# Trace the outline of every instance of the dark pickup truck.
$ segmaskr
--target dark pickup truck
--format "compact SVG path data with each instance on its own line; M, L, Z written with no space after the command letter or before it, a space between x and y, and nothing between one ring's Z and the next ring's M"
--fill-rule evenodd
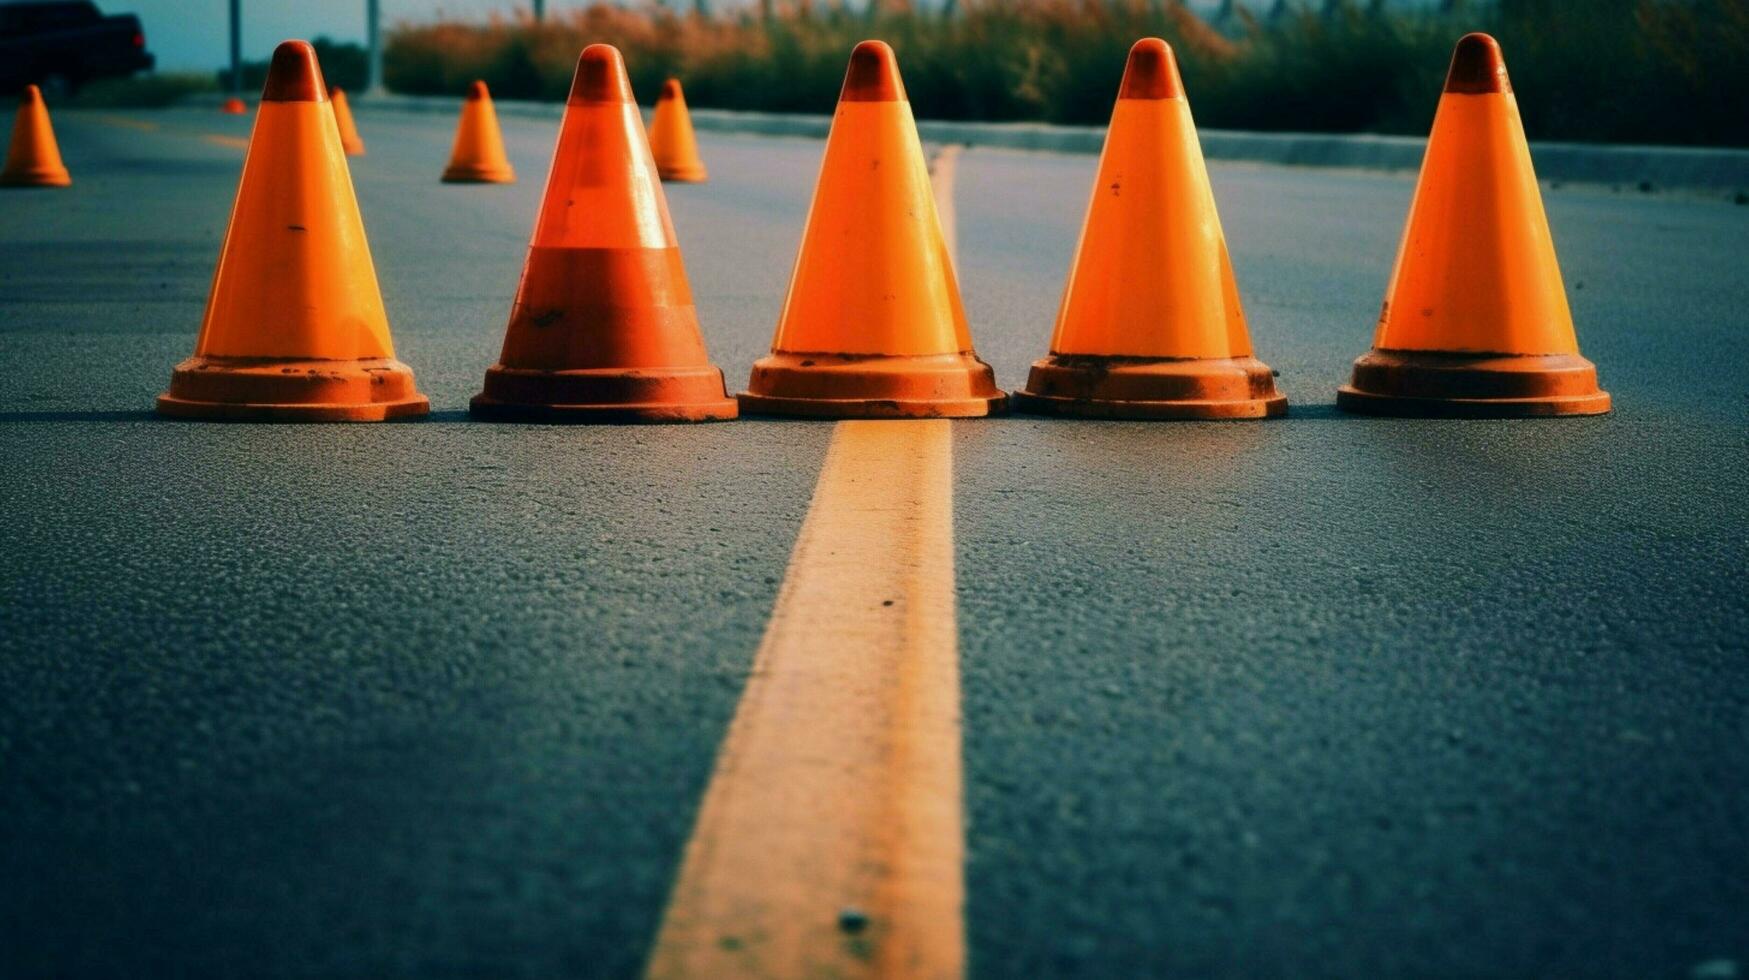
M51 94L70 93L86 82L101 77L126 75L153 67L154 57L145 50L145 41L139 19L133 15L104 16L90 0L25 0L21 2L0 2L0 92L15 93L30 83L38 84Z

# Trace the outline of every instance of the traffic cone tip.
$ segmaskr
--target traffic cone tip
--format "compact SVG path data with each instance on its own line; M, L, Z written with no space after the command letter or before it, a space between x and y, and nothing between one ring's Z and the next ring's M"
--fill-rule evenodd
M678 79L670 78L665 81L661 92L659 96L659 100L670 100L677 99L682 97L682 92L681 85Z
M40 88L34 84L26 85L21 101L21 105L28 106L39 104L43 102Z
M1119 94L1119 99L1135 99L1154 100L1182 98L1183 88L1173 51L1163 39L1150 37L1138 41L1130 50Z
M1511 93L1512 88L1500 46L1494 38L1486 33L1470 33L1460 39L1455 47L1444 90L1447 93L1480 94Z
M261 99L265 102L322 102L328 99L319 63L314 49L307 41L289 40L280 44L273 53Z
M840 101L888 102L908 101L893 50L886 43L876 40L868 40L859 43L853 50L841 91Z
M585 48L579 58L568 104L599 103L628 103L633 101L630 85L621 54L614 46L597 43Z
M482 80L475 80L471 84L466 97L467 101L479 101L489 97L489 92L486 83Z

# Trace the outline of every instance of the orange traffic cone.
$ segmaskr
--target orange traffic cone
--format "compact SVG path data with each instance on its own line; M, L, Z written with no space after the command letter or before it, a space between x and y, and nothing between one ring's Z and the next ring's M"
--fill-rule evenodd
M27 85L20 101L4 166L0 171L0 186L23 187L59 187L71 185L71 178L60 156L48 112L37 85Z
M344 91L337 87L331 87L329 92L343 151L347 156L360 156L366 153L365 145L358 132Z
M1437 112L1393 275L1376 328L1373 350L1355 362L1351 383L1338 390L1339 407L1370 414L1505 417L1602 414L1610 410L1610 396L1599 388L1594 364L1580 356L1565 290L1512 89L1498 44L1486 34L1470 34L1458 41Z
M696 139L680 82L671 77L665 83L654 110L649 135L652 153L662 180L680 182L704 182L709 176L698 151Z
M560 130L549 178L499 362L487 370L484 390L470 401L473 415L492 419L591 422L696 422L735 418L737 407L705 349L677 241L620 53L608 44L593 44L581 53Z
M428 400L416 390L411 370L394 359L390 333L333 114L313 48L304 41L286 41L275 49L255 122L234 207L194 356L175 367L168 392L156 402L159 413L179 417L289 421L364 421L424 415Z
M450 161L441 178L443 182L462 183L513 183L516 177L507 158L495 109L484 81L476 80L472 84L461 111Z
M1071 268L1048 356L1033 365L1026 388L1015 394L1016 408L1050 414L1131 419L1217 419L1279 416L1286 411L1286 399L1275 388L1271 369L1253 356L1244 315L1193 120L1172 51L1162 39L1145 38L1132 47L1109 128L1075 263Z
M233 96L225 99L220 106L220 111L225 114L247 114L247 105L242 99Z
M840 418L955 417L985 416L1004 408L1007 397L996 388L991 368L975 356L949 253L941 231L917 131L892 50L880 41L863 41L851 56L787 297L770 354L754 365L748 391L740 395L743 410L758 413Z

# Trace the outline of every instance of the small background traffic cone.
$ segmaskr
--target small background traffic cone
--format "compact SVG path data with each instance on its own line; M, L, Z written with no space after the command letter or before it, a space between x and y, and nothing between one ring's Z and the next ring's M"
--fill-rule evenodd
M1514 95L1498 44L1486 34L1469 34L1458 42L1437 112L1397 260L1375 332L1374 350L1356 360L1350 385L1338 389L1338 406L1354 411L1381 414L1488 417L1604 414L1611 398L1599 388L1594 364L1580 356L1568 303Z
M345 92L336 86L330 89L330 99L344 153L349 156L360 156L366 153L365 145L358 132L354 120Z
M1075 262L1070 271L1048 356L1033 365L1026 388L1014 395L1017 408L1041 413L1112 418L1165 419L1256 418L1284 414L1287 400L1276 390L1271 369L1253 356L1240 300L1200 146L1172 51L1162 39L1146 38L1132 46L1111 121Z
M514 183L514 172L507 158L494 106L485 83L477 79L472 84L462 106L450 161L441 178L445 183Z
M743 409L758 413L843 418L955 417L982 416L1005 407L1006 396L996 387L991 369L974 354L949 252L940 228L921 145L892 50L880 41L863 41L853 51L827 143L814 198L771 353L754 365L748 391L739 395Z
M247 104L240 98L233 96L225 99L220 105L220 111L225 114L246 114L247 110Z
M369 421L426 414L428 400L415 389L412 372L394 358L388 324L331 108L313 48L304 41L286 41L275 50L250 139L240 185L194 356L175 367L168 392L158 398L159 413L179 417L289 421Z
M737 403L726 394L722 373L709 361L666 204L620 53L610 45L594 44L582 51L564 114L552 167L499 362L487 371L484 390L470 401L475 416L513 420L599 422L696 422L735 418Z
M651 151L662 180L678 182L704 182L709 176L699 153L689 111L678 79L669 78L665 83L654 109L649 134Z
M71 185L71 178L61 159L47 109L37 85L27 85L20 101L4 166L0 171L0 186L23 187L59 187Z

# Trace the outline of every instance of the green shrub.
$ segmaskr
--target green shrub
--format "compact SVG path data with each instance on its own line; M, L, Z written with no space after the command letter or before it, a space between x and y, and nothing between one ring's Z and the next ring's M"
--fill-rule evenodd
M83 86L70 101L75 106L99 108L153 108L167 106L190 94L216 90L217 83L209 72L193 73L150 73L121 78L108 78L95 80Z
M523 18L403 25L387 37L385 76L390 89L417 94L459 94L477 77L505 98L563 99L578 51L589 42L609 42L624 51L635 91L652 94L668 74L680 76L693 105L768 111L831 112L850 48L861 39L879 36L896 48L916 113L923 118L1101 123L1108 117L1128 46L1140 36L1162 36L1174 45L1199 124L1213 128L1424 134L1433 114L1452 45L1467 30L1488 30L1501 39L1532 138L1749 145L1749 0L1498 0L1494 5L1460 4L1457 13L1380 13L1369 0L1310 0L1282 17L1243 20L1218 32L1174 0L969 0L927 11L892 0L858 8L798 2L703 15L698 5L654 4L639 9L600 4L538 22Z

